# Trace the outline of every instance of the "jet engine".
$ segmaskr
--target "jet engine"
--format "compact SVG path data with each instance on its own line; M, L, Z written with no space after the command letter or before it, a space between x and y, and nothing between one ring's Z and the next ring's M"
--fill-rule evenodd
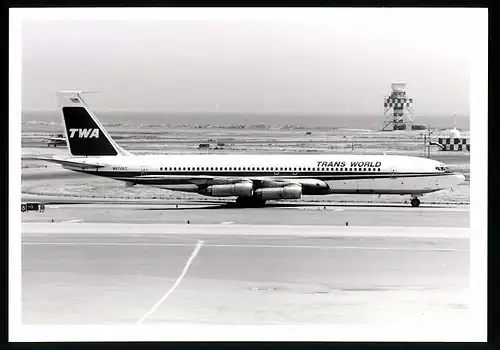
M254 195L256 197L258 197L264 200L287 199L300 199L302 195L302 190L301 186L297 185L290 185L284 187L262 188L255 190Z
M239 182L241 183L218 185L212 185L206 188L203 192L203 194L210 196L222 197L227 196L252 196L253 192L253 184L250 182Z

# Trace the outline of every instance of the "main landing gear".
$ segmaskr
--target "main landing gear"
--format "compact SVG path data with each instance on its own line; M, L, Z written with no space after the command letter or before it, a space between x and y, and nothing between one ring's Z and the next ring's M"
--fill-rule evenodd
M412 199L411 202L412 207L418 207L420 204L420 200L416 197Z
M237 206L242 207L260 207L265 205L266 200L265 200L258 198L246 196L241 196L236 198L236 202Z

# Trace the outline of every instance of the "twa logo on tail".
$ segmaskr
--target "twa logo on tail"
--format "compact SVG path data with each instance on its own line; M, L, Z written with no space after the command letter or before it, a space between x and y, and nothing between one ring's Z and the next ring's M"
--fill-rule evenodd
M79 138L99 138L99 129L82 129L73 128L69 129L70 133L69 137L72 138L76 137Z

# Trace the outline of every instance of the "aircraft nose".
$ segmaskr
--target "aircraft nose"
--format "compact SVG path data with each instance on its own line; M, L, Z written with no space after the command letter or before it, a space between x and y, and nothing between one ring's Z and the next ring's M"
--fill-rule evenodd
M462 174L454 174L454 179L456 180L456 184L460 184L464 182L465 180L465 176Z

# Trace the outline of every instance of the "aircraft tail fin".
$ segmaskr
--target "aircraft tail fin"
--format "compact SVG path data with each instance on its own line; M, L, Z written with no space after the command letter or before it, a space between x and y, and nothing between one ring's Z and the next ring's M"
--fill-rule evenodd
M76 156L128 156L132 154L117 145L96 117L90 110L81 96L82 92L76 91L62 91L57 94L61 111L67 145L71 155Z

